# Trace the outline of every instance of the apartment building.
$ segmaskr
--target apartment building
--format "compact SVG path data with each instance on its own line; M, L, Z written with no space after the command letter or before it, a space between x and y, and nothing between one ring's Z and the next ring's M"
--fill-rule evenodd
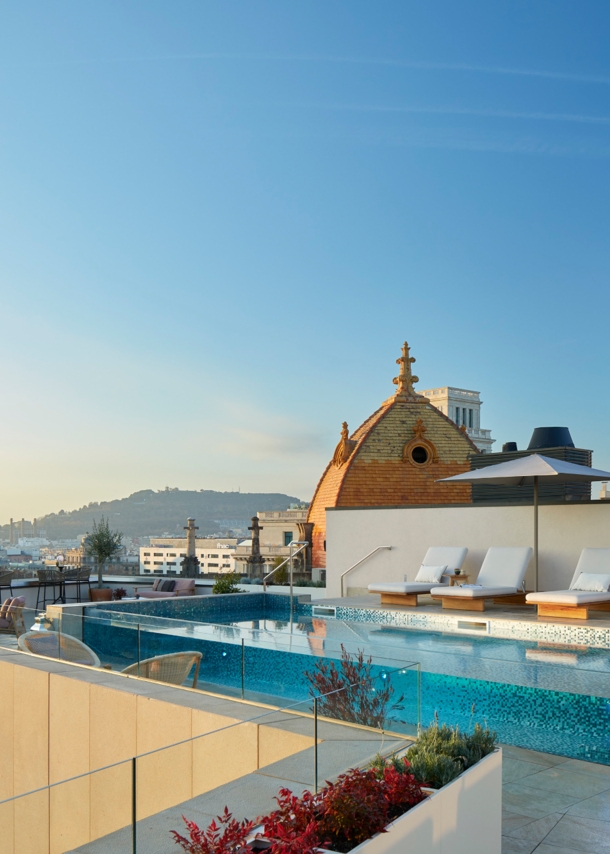
M142 574L179 575L181 570L181 561L186 555L186 538L157 538L153 537L149 546L140 547L140 570ZM235 571L235 561L234 556L238 542L236 538L196 538L196 555L199 560L201 574L214 573L229 573Z

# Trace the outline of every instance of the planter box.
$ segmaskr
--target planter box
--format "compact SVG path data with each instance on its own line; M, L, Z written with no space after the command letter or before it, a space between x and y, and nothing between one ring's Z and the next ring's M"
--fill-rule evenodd
M444 787L436 791L419 804L389 825L386 831L360 844L349 854L448 854L501 854L501 840L502 754L499 748Z
M386 832L377 835L353 848L350 854L501 854L502 790L502 751L497 749L443 788L434 791L423 801L387 826ZM264 839L254 840L256 833L262 831L260 826L253 833L250 845L253 851L262 851L272 843ZM321 850L319 854L339 854L330 850Z

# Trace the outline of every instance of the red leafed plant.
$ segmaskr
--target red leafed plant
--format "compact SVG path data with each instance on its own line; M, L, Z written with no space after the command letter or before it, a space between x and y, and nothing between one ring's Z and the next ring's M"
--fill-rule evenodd
M195 822L188 820L183 816L189 835L188 839L184 837L175 831L171 831L174 837L174 841L188 854L235 854L246 847L247 839L254 829L254 823L246 820L239 822L233 818L226 806L223 815L217 817L219 824L213 820L206 830L200 829Z
M281 789L277 797L278 809L256 821L263 827L260 835L270 842L267 854L315 854L316 849L328 848L345 854L362 842L385 830L387 824L424 799L420 786L408 771L408 763L404 763L402 770L389 765L382 769L351 769L316 795L306 790L299 798L288 789ZM190 836L189 840L172 831L176 842L189 854L242 854L254 829L254 822L237 823L225 807L224 815L218 818L220 826L214 822L204 831L185 819Z
M409 765L405 760L403 772L392 766L385 767L383 774L383 785L389 808L388 815L390 822L398 817L425 798L420 785L416 780L413 774L407 772Z
M404 699L402 695L393 701L394 689L388 680L381 686L373 672L372 657L365 658L363 650L359 650L355 656L349 653L342 644L340 670L333 660L320 659L315 662L314 671L305 671L304 675L309 683L309 692L311 697L317 697L319 714L332 718L356 723L371 727L383 729L389 713L403 709L402 703Z
M322 813L319 819L320 836L330 840L329 847L337 851L346 852L377 833L382 832L388 822L389 806L382 782L377 780L373 770L352 769L339 777L335 784L329 784L323 793Z

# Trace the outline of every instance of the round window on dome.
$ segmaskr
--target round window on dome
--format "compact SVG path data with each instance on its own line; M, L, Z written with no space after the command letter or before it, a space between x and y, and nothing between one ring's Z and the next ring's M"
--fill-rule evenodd
M417 464L422 465L428 462L429 455L427 449L422 446L415 446L411 452L411 457L413 461Z

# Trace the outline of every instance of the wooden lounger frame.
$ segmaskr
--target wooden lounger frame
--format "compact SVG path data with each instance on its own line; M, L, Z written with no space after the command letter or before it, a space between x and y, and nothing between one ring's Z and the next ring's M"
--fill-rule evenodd
M526 605L526 592L519 593L485 597L481 596L477 597L444 596L440 595L433 595L432 598L436 600L441 600L443 609L465 610L476 611L485 611L485 600L492 599L494 604L503 604Z
M587 620L589 615L589 611L610 611L610 600L607 602L593 602L580 605L573 605L550 603L530 603L537 604L537 617L548 617Z
M404 605L413 607L417 607L418 603L418 595L426 595L428 594L409 593L411 594L401 593L381 593L381 605Z

